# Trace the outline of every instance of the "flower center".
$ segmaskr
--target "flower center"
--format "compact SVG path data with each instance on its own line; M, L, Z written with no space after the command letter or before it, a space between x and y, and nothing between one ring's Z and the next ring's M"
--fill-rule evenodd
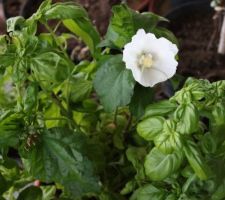
M151 54L149 53L142 53L139 58L138 63L139 67L143 69L146 68L151 68L153 64L153 58Z

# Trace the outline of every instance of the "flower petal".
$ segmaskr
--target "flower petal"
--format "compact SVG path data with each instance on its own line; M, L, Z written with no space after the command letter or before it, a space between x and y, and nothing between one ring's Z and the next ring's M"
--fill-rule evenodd
M137 34L132 37L132 41L125 45L123 52L123 60L126 64L126 68L131 69L135 80L141 84L146 87L152 87L156 84L164 81L172 77L176 73L176 69L178 64L175 58L176 53L177 54L178 50L177 46L165 38L161 38L157 39L154 34L150 33L145 33L144 29L139 29ZM139 59L142 54L151 54L153 59L153 63L152 67L148 68L143 68L139 66Z

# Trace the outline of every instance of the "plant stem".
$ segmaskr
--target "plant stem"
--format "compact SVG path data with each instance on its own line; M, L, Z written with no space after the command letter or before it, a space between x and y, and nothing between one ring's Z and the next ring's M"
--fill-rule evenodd
M117 119L118 111L118 107L117 107L114 114L114 123L117 127Z
M220 39L218 49L218 53L224 55L225 55L225 16L223 13L224 17L223 15L223 21L220 35Z
M54 103L59 107L62 112L62 116L63 115L69 120L71 127L72 128L78 130L80 132L82 132L79 126L75 123L71 114L71 112L67 111L64 107L61 102L58 98L54 93L51 93L51 98Z

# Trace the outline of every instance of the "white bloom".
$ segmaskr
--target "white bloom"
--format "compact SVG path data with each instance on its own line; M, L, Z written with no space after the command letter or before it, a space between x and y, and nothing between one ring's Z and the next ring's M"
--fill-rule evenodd
M154 34L150 33L146 33L143 29L139 29L136 34L132 37L132 41L125 45L123 52L123 60L126 64L126 68L131 69L135 80L145 87L152 87L157 83L165 81L170 78L175 74L178 63L175 58L175 57L178 52L177 46L165 38L163 37L157 39Z

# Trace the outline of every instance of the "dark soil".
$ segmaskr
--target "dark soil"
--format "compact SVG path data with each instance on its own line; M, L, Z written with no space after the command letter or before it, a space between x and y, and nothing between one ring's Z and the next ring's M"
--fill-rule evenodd
M213 20L214 12L208 12L205 14L201 14L191 15L183 19L179 19L178 18L179 22L172 22L171 30L172 30L178 39L180 45L178 73L185 76L185 77L192 76L199 78L204 78L208 79L212 81L220 80L225 78L225 56L217 55L217 48L219 40L219 22L218 18Z
M92 21L96 26L101 34L103 35L106 31L111 13L110 11L112 5L117 4L121 2L121 0L74 0L74 2L78 2L80 4L87 10L90 17ZM4 0L5 10L7 17L22 15L26 18L27 18L33 14L37 9L43 0ZM63 2L63 0L53 0L53 2L59 2L59 1Z

